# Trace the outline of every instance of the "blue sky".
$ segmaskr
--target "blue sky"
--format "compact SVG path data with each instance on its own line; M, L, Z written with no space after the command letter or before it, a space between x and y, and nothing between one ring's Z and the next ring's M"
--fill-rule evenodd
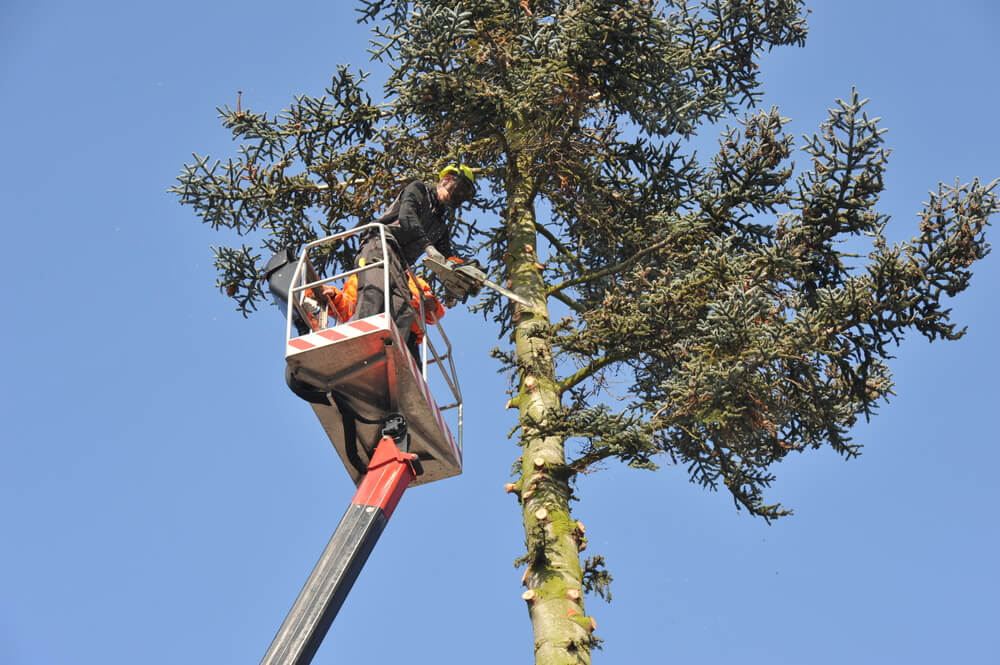
M0 5L0 197L5 238L0 398L0 664L257 663L352 496L353 487L308 408L283 385L283 321L275 309L244 320L215 289L209 244L222 242L165 192L192 151L227 156L232 147L213 110L237 98L256 111L280 112L297 93L320 93L338 62L366 68L366 35L346 2L71 2L7 0ZM956 319L970 329L961 342L932 345L913 337L900 347L894 367L898 398L854 434L866 447L862 458L848 463L825 451L792 457L780 466L772 496L797 512L771 526L735 512L729 498L691 486L676 466L653 473L614 469L582 479L575 515L588 526L589 554L604 554L615 577L613 602L587 601L607 646L594 662L768 663L781 664L997 662L998 449L995 428L999 264L995 254L978 265L971 289L953 302ZM530 663L531 633L513 560L523 552L519 510L502 488L518 449L503 435L514 423L503 407L505 383L487 353L496 335L479 317L452 312L446 320L466 382L466 473L407 493L315 661L319 663ZM779 105L795 134L812 132L834 102L856 86L886 127L891 156L883 209L893 215L892 238L910 238L920 204L937 182L1000 177L996 75L1000 6L988 1L928 2L826 0L812 3L809 44L769 55L761 65L768 89L763 106Z

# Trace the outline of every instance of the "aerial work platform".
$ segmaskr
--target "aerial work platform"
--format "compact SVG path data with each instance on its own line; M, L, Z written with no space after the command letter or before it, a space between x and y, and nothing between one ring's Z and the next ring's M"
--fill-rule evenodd
M288 250L273 256L265 271L271 292L286 309L286 381L293 392L309 402L358 490L264 656L261 665L309 665L406 488L454 476L462 472L462 400L450 342L435 317L424 312L426 294L417 287L419 357L415 357L390 315L389 277L386 227L375 223L306 244L298 257ZM320 276L313 259L315 253L332 254L361 233L378 234L382 249L381 260L325 278ZM344 281L364 271L382 269L383 312L360 319L353 317L354 299L345 298L348 289ZM432 396L430 383L451 402L440 407ZM459 434L454 438L449 420Z
M384 313L389 310L389 271L382 269L384 301L383 312L360 320L343 320L321 294L322 286L338 286L351 276L387 265L385 226L370 224L309 243L303 248L294 265L276 273L286 285L287 320L285 353L289 386L310 402L321 424L356 485L362 479L380 436L381 421L392 413L404 414L412 442L410 451L417 455L424 472L411 483L416 486L462 473L462 400L451 345L439 322L428 325L421 299L417 318L424 340L420 347L420 358L413 358L393 320ZM365 233L379 233L383 250L382 260L323 278L316 269L312 257ZM431 393L431 383L436 393L448 395L448 402L439 406ZM319 305L318 313L309 310Z

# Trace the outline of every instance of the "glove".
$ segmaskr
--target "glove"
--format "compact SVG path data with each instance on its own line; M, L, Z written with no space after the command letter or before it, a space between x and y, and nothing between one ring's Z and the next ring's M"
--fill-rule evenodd
M445 263L446 259L444 255L432 245L428 244L425 248L424 252L427 257L436 261L443 264Z

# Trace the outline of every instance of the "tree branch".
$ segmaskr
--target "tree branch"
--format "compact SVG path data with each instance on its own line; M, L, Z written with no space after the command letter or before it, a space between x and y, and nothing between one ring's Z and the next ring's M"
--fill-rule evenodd
M638 252L629 258L613 266L610 266L592 273L568 280L556 285L551 286L546 292L547 296L554 295L570 287L610 275L619 273L636 263L643 257L660 249L665 246L669 241L668 237Z
M598 448L590 451L575 460L568 462L567 466L573 473L586 473L587 469L593 465L610 457L615 453L608 448Z
M558 391L562 394L574 387L594 374L598 371L619 360L614 354L608 353L590 363L557 384Z
M550 294L552 297L566 305L578 313L582 313L588 310L585 306L561 292L559 292Z
M578 269L583 270L584 268L580 262L578 257L573 253L545 226L536 221L535 226L536 231L541 235L556 249L559 254L564 256L573 261Z

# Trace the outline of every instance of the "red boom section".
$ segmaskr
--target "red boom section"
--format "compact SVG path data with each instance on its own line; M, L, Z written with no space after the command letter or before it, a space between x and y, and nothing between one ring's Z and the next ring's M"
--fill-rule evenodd
M400 451L391 437L385 435L380 441L360 485L345 514L262 660L260 665L309 665L407 486L416 477L413 462L418 456Z
M417 476L411 464L418 457L414 454L404 453L399 450L391 437L385 436L380 441L370 462L366 473L351 503L381 508L387 520L394 510L407 486Z

